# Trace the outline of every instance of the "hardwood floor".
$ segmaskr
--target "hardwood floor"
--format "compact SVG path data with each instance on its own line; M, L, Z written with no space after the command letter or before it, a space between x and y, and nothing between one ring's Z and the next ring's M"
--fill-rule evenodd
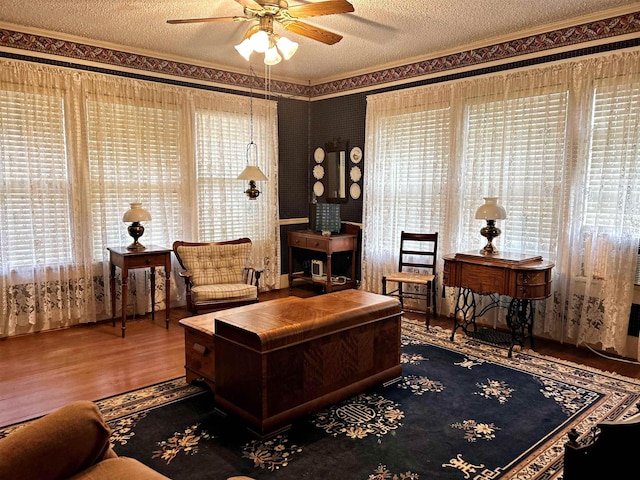
M164 315L152 322L150 315L127 321L126 339L121 339L119 326L112 327L111 321L1 340L0 342L0 426L5 426L45 414L75 400L83 399L96 400L184 375L184 331L177 321L189 315L185 308L173 308L171 312L170 329L164 329ZM588 365L601 370L617 372L630 377L640 378L639 365L608 360L587 350L553 342L536 339L536 352ZM260 295L262 301L289 295L288 288ZM305 286L293 290L292 295L305 297L316 294ZM438 318L432 324L451 329L451 319ZM406 313L409 317L416 314Z

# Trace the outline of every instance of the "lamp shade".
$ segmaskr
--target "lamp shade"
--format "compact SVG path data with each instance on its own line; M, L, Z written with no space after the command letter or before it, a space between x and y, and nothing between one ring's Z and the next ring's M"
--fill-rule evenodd
M253 52L253 48L251 40L248 38L246 38L239 44L235 46L235 48L241 55L245 60L249 61L250 57Z
M264 181L268 179L260 169L256 166L247 166L240 174L237 178L239 180L245 180Z
M251 44L254 51L260 53L264 53L270 46L270 41L269 34L263 30L259 30L259 31L253 34L250 38Z
M275 45L265 51L264 62L267 65L275 65L279 63L282 59Z
M277 47L280 51L285 60L289 60L296 52L299 44L285 37L279 37L276 43Z
M130 204L130 209L124 213L122 221L126 223L135 222L150 221L151 217L150 213L146 210L142 208L141 203L135 202Z
M505 219L507 218L505 209L497 203L498 197L484 197L485 203L478 208L475 215L476 219L494 220L501 219Z

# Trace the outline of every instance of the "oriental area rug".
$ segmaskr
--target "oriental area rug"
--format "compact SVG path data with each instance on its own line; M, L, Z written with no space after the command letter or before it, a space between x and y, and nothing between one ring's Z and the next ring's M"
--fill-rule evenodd
M640 381L543 356L527 350L516 350L509 359L505 348L460 335L452 343L446 330L434 326L427 333L424 324L403 320L401 381L390 386L374 388L294 422L289 430L261 441L248 432L241 421L215 410L212 394L205 387L185 384L184 377L96 402L113 430L112 443L117 454L133 457L173 479L199 479L224 480L236 476L260 479L451 480L528 479L562 479L562 459L568 431L575 427L585 439L600 421L622 420L637 412L635 405L640 400Z

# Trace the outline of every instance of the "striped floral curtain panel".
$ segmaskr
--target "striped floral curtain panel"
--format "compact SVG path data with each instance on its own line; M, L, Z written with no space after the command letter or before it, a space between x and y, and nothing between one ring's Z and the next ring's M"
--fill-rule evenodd
M379 293L382 274L395 270L400 231L440 232L440 254L480 249L485 241L478 233L483 223L473 217L484 196L496 196L507 211L507 219L497 222L503 233L496 242L501 250L539 254L557 263L553 271L552 298L537 302L535 333L561 340L590 345L637 358L639 351L628 351L627 331L640 236L640 52L633 51L369 96L366 126L363 231L363 287ZM445 299L441 299L441 312L453 314L455 294L449 290ZM493 311L493 322L503 321L505 312Z
M247 236L254 241L254 264L265 269L263 285L273 289L279 280L279 256L277 176L277 118L275 101L253 99L254 140L260 148L256 162L270 180L262 183L260 199L252 203L243 193L247 186L236 178L246 165L246 148L250 135L250 98L54 67L0 60L0 281L0 337L95 321L110 316L108 247L132 243L121 218L131 202L138 201L151 213L152 220L146 223L142 243L171 247L174 240L215 241ZM133 300L129 313L150 311L148 273L135 269L129 282ZM184 283L176 276L171 283L173 299L183 300ZM157 272L158 308L164 308L164 273Z

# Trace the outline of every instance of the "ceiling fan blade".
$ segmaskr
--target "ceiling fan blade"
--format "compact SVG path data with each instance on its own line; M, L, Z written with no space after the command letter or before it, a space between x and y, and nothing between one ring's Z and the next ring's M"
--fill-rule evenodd
M234 0L245 8L248 8L256 10L262 10L263 6L254 0Z
M246 20L246 17L232 16L234 17L215 17L205 18L187 19L167 20L167 23L172 24L197 23L213 22L234 21L242 21Z
M288 7L288 13L295 18L305 18L318 16L354 12L354 7L346 0L327 0L327 1L310 4L300 5Z
M343 38L342 36L312 25L297 21L292 21L290 22L283 23L283 27L287 30L292 32L321 42L330 45L332 45L338 42Z

